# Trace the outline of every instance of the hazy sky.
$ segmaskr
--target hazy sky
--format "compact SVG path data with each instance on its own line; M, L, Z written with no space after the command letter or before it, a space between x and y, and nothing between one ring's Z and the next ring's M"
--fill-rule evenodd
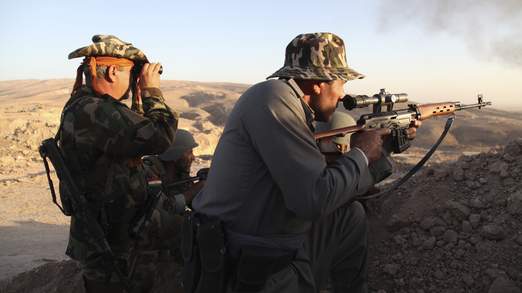
M93 34L113 34L143 50L151 60L164 64L164 79L253 83L260 81L283 65L285 47L294 36L303 32L331 31L341 36L347 44L348 64L366 75L366 79L347 83L347 93L373 94L383 87L392 92L407 92L412 100L425 102L431 100L459 100L465 102L474 102L477 93L481 93L501 108L522 109L522 0L441 0L271 1L112 1L55 1L1 0L0 5L0 80L27 79L73 78L80 60L67 60L68 53L90 43Z

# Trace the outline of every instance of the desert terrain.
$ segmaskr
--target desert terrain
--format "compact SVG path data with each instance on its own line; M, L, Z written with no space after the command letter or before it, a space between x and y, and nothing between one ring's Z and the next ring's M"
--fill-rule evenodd
M371 225L369 263L371 292L521 292L522 282L522 113L504 111L492 108L459 112L450 133L424 169L398 190L384 198L366 203ZM74 262L68 261L64 253L67 240L69 218L62 215L52 202L42 162L38 153L39 142L54 135L58 127L61 110L70 93L73 80L21 80L0 82L0 292L80 292L78 269ZM213 152L229 113L237 99L249 85L225 83L207 83L184 81L162 81L162 89L168 104L181 115L179 127L193 132L199 146L195 151L197 158L193 171L209 166ZM397 178L417 162L441 133L445 119L433 119L424 123L412 148L405 153L394 156L397 172L392 179ZM367 112L360 109L351 113L354 117ZM159 287L155 292L168 291Z

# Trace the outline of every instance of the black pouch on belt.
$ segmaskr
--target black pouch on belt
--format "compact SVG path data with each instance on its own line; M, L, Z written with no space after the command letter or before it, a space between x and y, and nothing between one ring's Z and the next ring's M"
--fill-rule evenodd
M242 247L237 265L235 281L233 286L235 291L242 292L257 292L263 289L268 278L272 275L288 267L295 257L295 251L278 250L267 248L246 246L248 247Z
M199 247L199 253L201 261L201 273L195 293L224 292L226 282L225 277L225 243L223 226L220 220L214 219L207 219L199 225L197 232L197 243Z
M184 264L182 272L183 278L183 283L184 291L188 293L193 293L195 290L200 277L201 270L201 266L199 254L195 240L195 232L199 223L194 217L191 212L187 212L184 217L182 229L181 252Z

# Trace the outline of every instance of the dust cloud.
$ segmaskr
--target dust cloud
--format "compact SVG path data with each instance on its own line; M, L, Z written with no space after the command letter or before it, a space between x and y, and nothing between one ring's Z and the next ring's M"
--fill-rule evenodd
M402 25L409 24L417 25L425 29L427 33L445 33L465 42L470 52L478 58L499 62L510 67L522 69L522 1L518 0L408 0L400 1L382 0L380 4L380 30L385 31L391 31Z

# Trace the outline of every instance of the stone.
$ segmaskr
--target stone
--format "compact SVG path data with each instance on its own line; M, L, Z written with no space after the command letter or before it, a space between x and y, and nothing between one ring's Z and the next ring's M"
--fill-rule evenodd
M485 273L490 279L494 279L502 277L503 278L507 278L506 272L502 271L504 270L497 269L499 268L495 265L493 265L493 266L485 270Z
M507 211L512 215L522 215L522 190L516 191L518 192L513 193L508 197L507 202Z
M501 226L494 224L483 225L481 233L483 237L489 240L501 240L505 238L505 233Z
M400 268L401 267L397 264L391 263L393 264L386 264L383 269L384 272L392 276L396 275Z
M462 223L462 232L467 233L471 233L472 231L472 226L470 222L465 220Z
M516 237L515 242L522 246L522 235L518 235L520 236Z
M443 238L446 242L451 243L456 243L458 239L458 233L453 230L446 230L444 233Z
M464 178L471 181L474 181L476 176L474 172L474 169L470 169L472 170L465 170L464 173Z
M400 279L396 279L394 280L396 285L400 287L406 286L404 285L406 284L403 278L398 278Z
M466 252L462 249L457 249L455 253L456 257L458 257L458 258L463 256L465 253Z
M387 229L391 232L394 232L399 230L410 225L411 224L407 221L406 221L395 214L393 214L390 218L386 224Z
M429 230L430 228L434 226L436 221L434 217L427 217L422 220L420 224L421 228L425 230Z
M507 177L509 178L505 178L502 182L503 186L506 187L510 187L514 185L515 183L515 179L511 177Z
M445 249L451 253L451 249L452 251L455 246L453 243L449 243L445 245L444 249Z
M477 228L480 223L481 216L479 215L481 214L471 214L469 217L469 221L473 228Z
M436 237L443 235L446 229L445 227L439 226L435 226L437 227L432 227L430 230L430 234Z
M473 197L469 202L469 206L476 209L482 209L486 207L486 205L482 200L480 197Z
M521 293L520 287L519 289L514 282L508 278L502 277L497 277L493 282L490 287L488 291L488 293Z
M520 145L516 142L514 141L510 141L504 148L505 155L506 154L515 157L516 157L522 154L522 150Z
M502 159L505 161L509 163L515 161L516 159L515 157L511 155L506 153L506 154L503 155Z
M488 203L494 202L497 198L498 196L497 194L497 190L491 190L491 191L485 194L484 193L483 200Z
M446 202L447 206L455 212L456 216L464 218L467 218L470 214L471 212L469 208L463 204L459 202L451 200L450 200Z
M434 276L438 279L444 279L445 275L441 270L436 270L434 274Z
M422 240L420 238L417 234L418 233L412 233L410 237L411 237L411 245L415 247L416 247L422 244Z
M472 276L470 274L464 273L462 276L462 281L469 287L470 287L474 284L474 280Z
M459 182L464 180L464 170L461 168L455 168L452 173L452 177L454 181Z
M489 170L491 173L498 174L502 171L500 170L507 170L509 166L508 163L501 161L497 161L490 165L489 166Z
M402 235L395 235L393 238L395 243L401 245L407 244L406 243L407 241L406 240Z
M430 237L424 241L422 245L422 248L426 250L432 250L436 242L436 238L434 237Z
M481 187L481 184L479 182L471 180L467 180L465 183L468 188L471 189L477 189Z
M464 155L462 158L463 161L468 163L473 161L474 158L472 157L474 156Z
M509 173L507 169L503 169L499 172L501 173L499 174L501 178L506 178L510 176L511 175L510 172Z

